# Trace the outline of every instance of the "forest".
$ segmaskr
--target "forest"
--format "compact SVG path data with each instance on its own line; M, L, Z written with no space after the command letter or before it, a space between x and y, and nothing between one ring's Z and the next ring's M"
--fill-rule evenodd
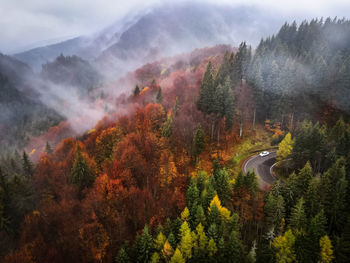
M128 113L106 114L93 129L81 135L64 138L58 144L50 142L50 130L44 138L46 145L36 159L26 151L3 155L0 160L0 261L9 263L84 262L169 262L173 263L192 262L350 262L350 120L349 116L350 66L350 20L326 18L283 25L276 35L263 39L255 50L244 41L237 48L221 45L196 50L189 54L181 55L144 65L129 75L133 82L134 89L117 97L117 103L128 106ZM243 172L241 165L251 155L265 149L276 150L276 181L267 187L261 187L255 171ZM53 78L55 64L60 62L83 64L86 71L92 72L91 79L82 79L99 86L99 76L95 75L89 65L75 57L60 56L54 63L45 65L43 73ZM66 81L75 81L73 72Z

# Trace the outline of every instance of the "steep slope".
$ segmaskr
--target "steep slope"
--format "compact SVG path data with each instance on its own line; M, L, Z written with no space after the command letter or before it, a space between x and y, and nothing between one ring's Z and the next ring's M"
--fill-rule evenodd
M2 146L0 153L24 146L31 136L37 136L52 126L57 124L62 118L58 113L46 106L37 99L38 95L30 86L27 81L32 75L30 68L26 65L9 57L4 55L0 55L0 138L0 142Z
M277 25L281 23L278 19L263 11L249 6L236 7L220 6L200 2L195 3L165 4L154 8L150 11L146 10L140 13L132 13L93 35L82 36L52 45L36 48L13 56L30 65L36 71L41 71L41 65L53 60L60 54L69 55L77 55L90 61L97 57L98 66L104 66L104 71L117 71L121 75L127 71L134 69L146 62L182 52L188 52L196 48L218 44L231 44L236 45L245 40L252 44L257 44L261 37L269 35L277 30Z
M142 18L121 35L119 41L104 51L96 61L106 69L115 69L119 72L126 69L141 65L148 61L159 59L161 57L172 55L183 52L188 52L196 48L207 46L212 46L218 44L230 44L237 45L242 41L246 40L253 44L257 44L261 37L277 29L273 22L273 18L265 17L260 10L246 7L225 7L208 4L188 3L175 5L167 5L157 8Z

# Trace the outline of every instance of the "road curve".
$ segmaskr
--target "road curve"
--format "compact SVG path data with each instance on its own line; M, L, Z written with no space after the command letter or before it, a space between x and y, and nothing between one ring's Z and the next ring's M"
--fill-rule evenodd
M242 169L244 173L248 172L249 171L254 171L258 178L259 186L262 190L263 189L271 185L276 179L272 173L272 169L276 162L276 152L270 152L270 154L264 157L258 156L260 155L255 155L247 159L243 164Z

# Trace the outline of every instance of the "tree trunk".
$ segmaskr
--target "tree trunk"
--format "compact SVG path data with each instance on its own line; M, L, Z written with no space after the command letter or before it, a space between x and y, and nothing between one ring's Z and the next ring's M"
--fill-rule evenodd
M256 108L254 108L253 122L253 130L255 130L255 126L256 116Z
M241 115L240 122L240 129L239 136L242 137L243 125L243 119Z

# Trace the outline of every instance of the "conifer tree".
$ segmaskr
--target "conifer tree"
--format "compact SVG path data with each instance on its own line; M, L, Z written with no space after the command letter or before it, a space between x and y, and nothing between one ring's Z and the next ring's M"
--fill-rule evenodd
M157 103L161 103L163 99L162 92L162 91L161 87L159 87L156 97L156 99Z
M53 151L49 143L50 142L46 142L45 151L47 154L51 154Z
M213 238L210 238L207 249L209 257L211 257L215 256L215 253L216 255L218 249L217 248L216 244Z
M184 258L186 259L190 259L192 256L192 252L193 242L191 232L189 231L190 232L186 232L186 233L181 239L179 245L180 251L181 251Z
M169 244L171 243L167 240L166 240L162 249L161 254L163 259L167 262L169 262L174 252L172 245Z
M213 70L211 62L209 62L200 87L200 96L198 101L197 104L198 109L206 114L211 114L213 111L214 100L215 94L215 86L213 74Z
M203 130L200 124L198 124L193 139L193 154L195 158L196 162L198 158L198 157L203 150L204 150L205 146L205 135Z
M184 263L186 262L180 250L177 248L175 251L175 252L171 259L170 263Z
M142 234L136 243L137 254L138 262L149 262L153 253L153 238L151 234L150 233L148 226L146 225L143 230L143 232Z
M163 247L166 240L166 238L161 231L157 236L155 242L154 246L156 250L160 251Z
M297 204L293 207L291 211L290 224L293 229L298 230L304 229L306 225L307 221L307 220L304 208L304 202L303 198L300 198Z
M122 247L119 252L116 260L117 263L129 263L131 262L129 257L124 247Z
M283 236L279 236L274 239L271 245L275 248L276 252L276 262L279 263L289 263L296 262L296 257L294 249L295 237L292 232L291 230L287 230Z
M287 133L283 140L282 140L278 146L277 155L277 161L280 162L283 160L284 160L292 153L293 145L293 141L290 133Z
M136 85L134 91L134 95L135 97L139 95L140 91L140 89L138 85Z
M78 186L80 191L87 187L89 187L94 183L95 177L93 173L84 158L81 152L80 146L78 144L75 153L75 158L71 173L70 182Z
M28 156L26 152L24 151L23 150L22 161L22 167L23 175L26 177L31 177L34 173L34 169L33 165Z
M332 262L334 258L333 253L333 248L330 240L328 236L326 235L320 239L320 245L321 249L320 256L320 262L323 263L328 263Z

